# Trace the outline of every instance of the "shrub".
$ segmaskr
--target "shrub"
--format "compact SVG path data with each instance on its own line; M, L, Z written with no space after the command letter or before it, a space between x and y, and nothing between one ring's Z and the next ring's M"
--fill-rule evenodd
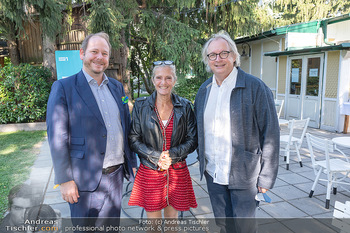
M44 67L37 67L27 64L23 64L16 66L9 64L0 70L0 124L13 123L22 123L40 121L44 121L46 114L46 108L52 82L50 81L51 75L50 71Z
M176 94L189 100L193 103L194 103L195 98L199 88L204 81L201 79L194 77L195 78L185 79L187 78L179 79L177 82L175 89Z

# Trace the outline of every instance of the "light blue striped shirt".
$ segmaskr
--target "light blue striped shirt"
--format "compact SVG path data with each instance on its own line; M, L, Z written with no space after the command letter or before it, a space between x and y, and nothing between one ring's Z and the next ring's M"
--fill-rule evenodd
M120 114L118 106L107 85L109 81L106 75L104 73L102 82L98 87L97 81L91 77L88 73L83 70L83 72L91 89L97 103L107 129L107 143L105 156L103 166L105 168L116 165L124 163L124 145L123 130L122 128Z

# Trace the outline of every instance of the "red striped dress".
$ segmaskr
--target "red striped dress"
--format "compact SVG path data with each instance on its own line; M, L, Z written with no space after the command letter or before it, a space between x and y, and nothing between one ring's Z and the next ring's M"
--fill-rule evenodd
M167 171L154 170L142 164L140 166L137 173L128 205L133 206L138 206L142 207L147 211L157 211L161 210L169 205L179 211L186 211L192 208L196 208L197 204L194 193L191 179L189 171L185 161L182 161L175 164L172 164ZM158 117L158 121L162 128L163 134L163 150L169 150L171 147L170 143L173 129L173 111L166 125L164 126L156 109Z

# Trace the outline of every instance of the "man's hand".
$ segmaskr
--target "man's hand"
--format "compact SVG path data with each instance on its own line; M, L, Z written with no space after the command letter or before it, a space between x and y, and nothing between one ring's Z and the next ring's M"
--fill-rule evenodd
M269 190L261 187L258 187L259 192L261 193L265 193Z
M132 168L134 176L136 176L137 168L135 167L133 168Z
M71 204L77 203L78 202L79 194L77 186L74 180L73 180L61 184L60 187L62 197L65 201L70 203Z

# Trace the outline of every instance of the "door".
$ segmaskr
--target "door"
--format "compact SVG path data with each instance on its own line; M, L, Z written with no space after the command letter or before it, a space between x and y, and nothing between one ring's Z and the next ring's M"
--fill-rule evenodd
M321 64L322 56L314 57L307 57L307 67L306 72L305 94L303 97L303 103L302 118L304 119L310 117L309 125L312 127L319 128L320 124L320 117L321 95L321 81L322 73Z
M310 117L310 121L309 126L319 128L320 122L321 91L322 83L322 79L323 55L308 55L310 56L292 57L290 59L290 70L288 91L287 100L287 119L305 119Z
M291 67L290 70L289 85L287 99L287 106L286 104L287 112L287 119L302 119L300 118L301 112L301 104L302 106L301 99L301 94L303 66L303 59L301 58L292 58L294 59L290 59L290 63Z

